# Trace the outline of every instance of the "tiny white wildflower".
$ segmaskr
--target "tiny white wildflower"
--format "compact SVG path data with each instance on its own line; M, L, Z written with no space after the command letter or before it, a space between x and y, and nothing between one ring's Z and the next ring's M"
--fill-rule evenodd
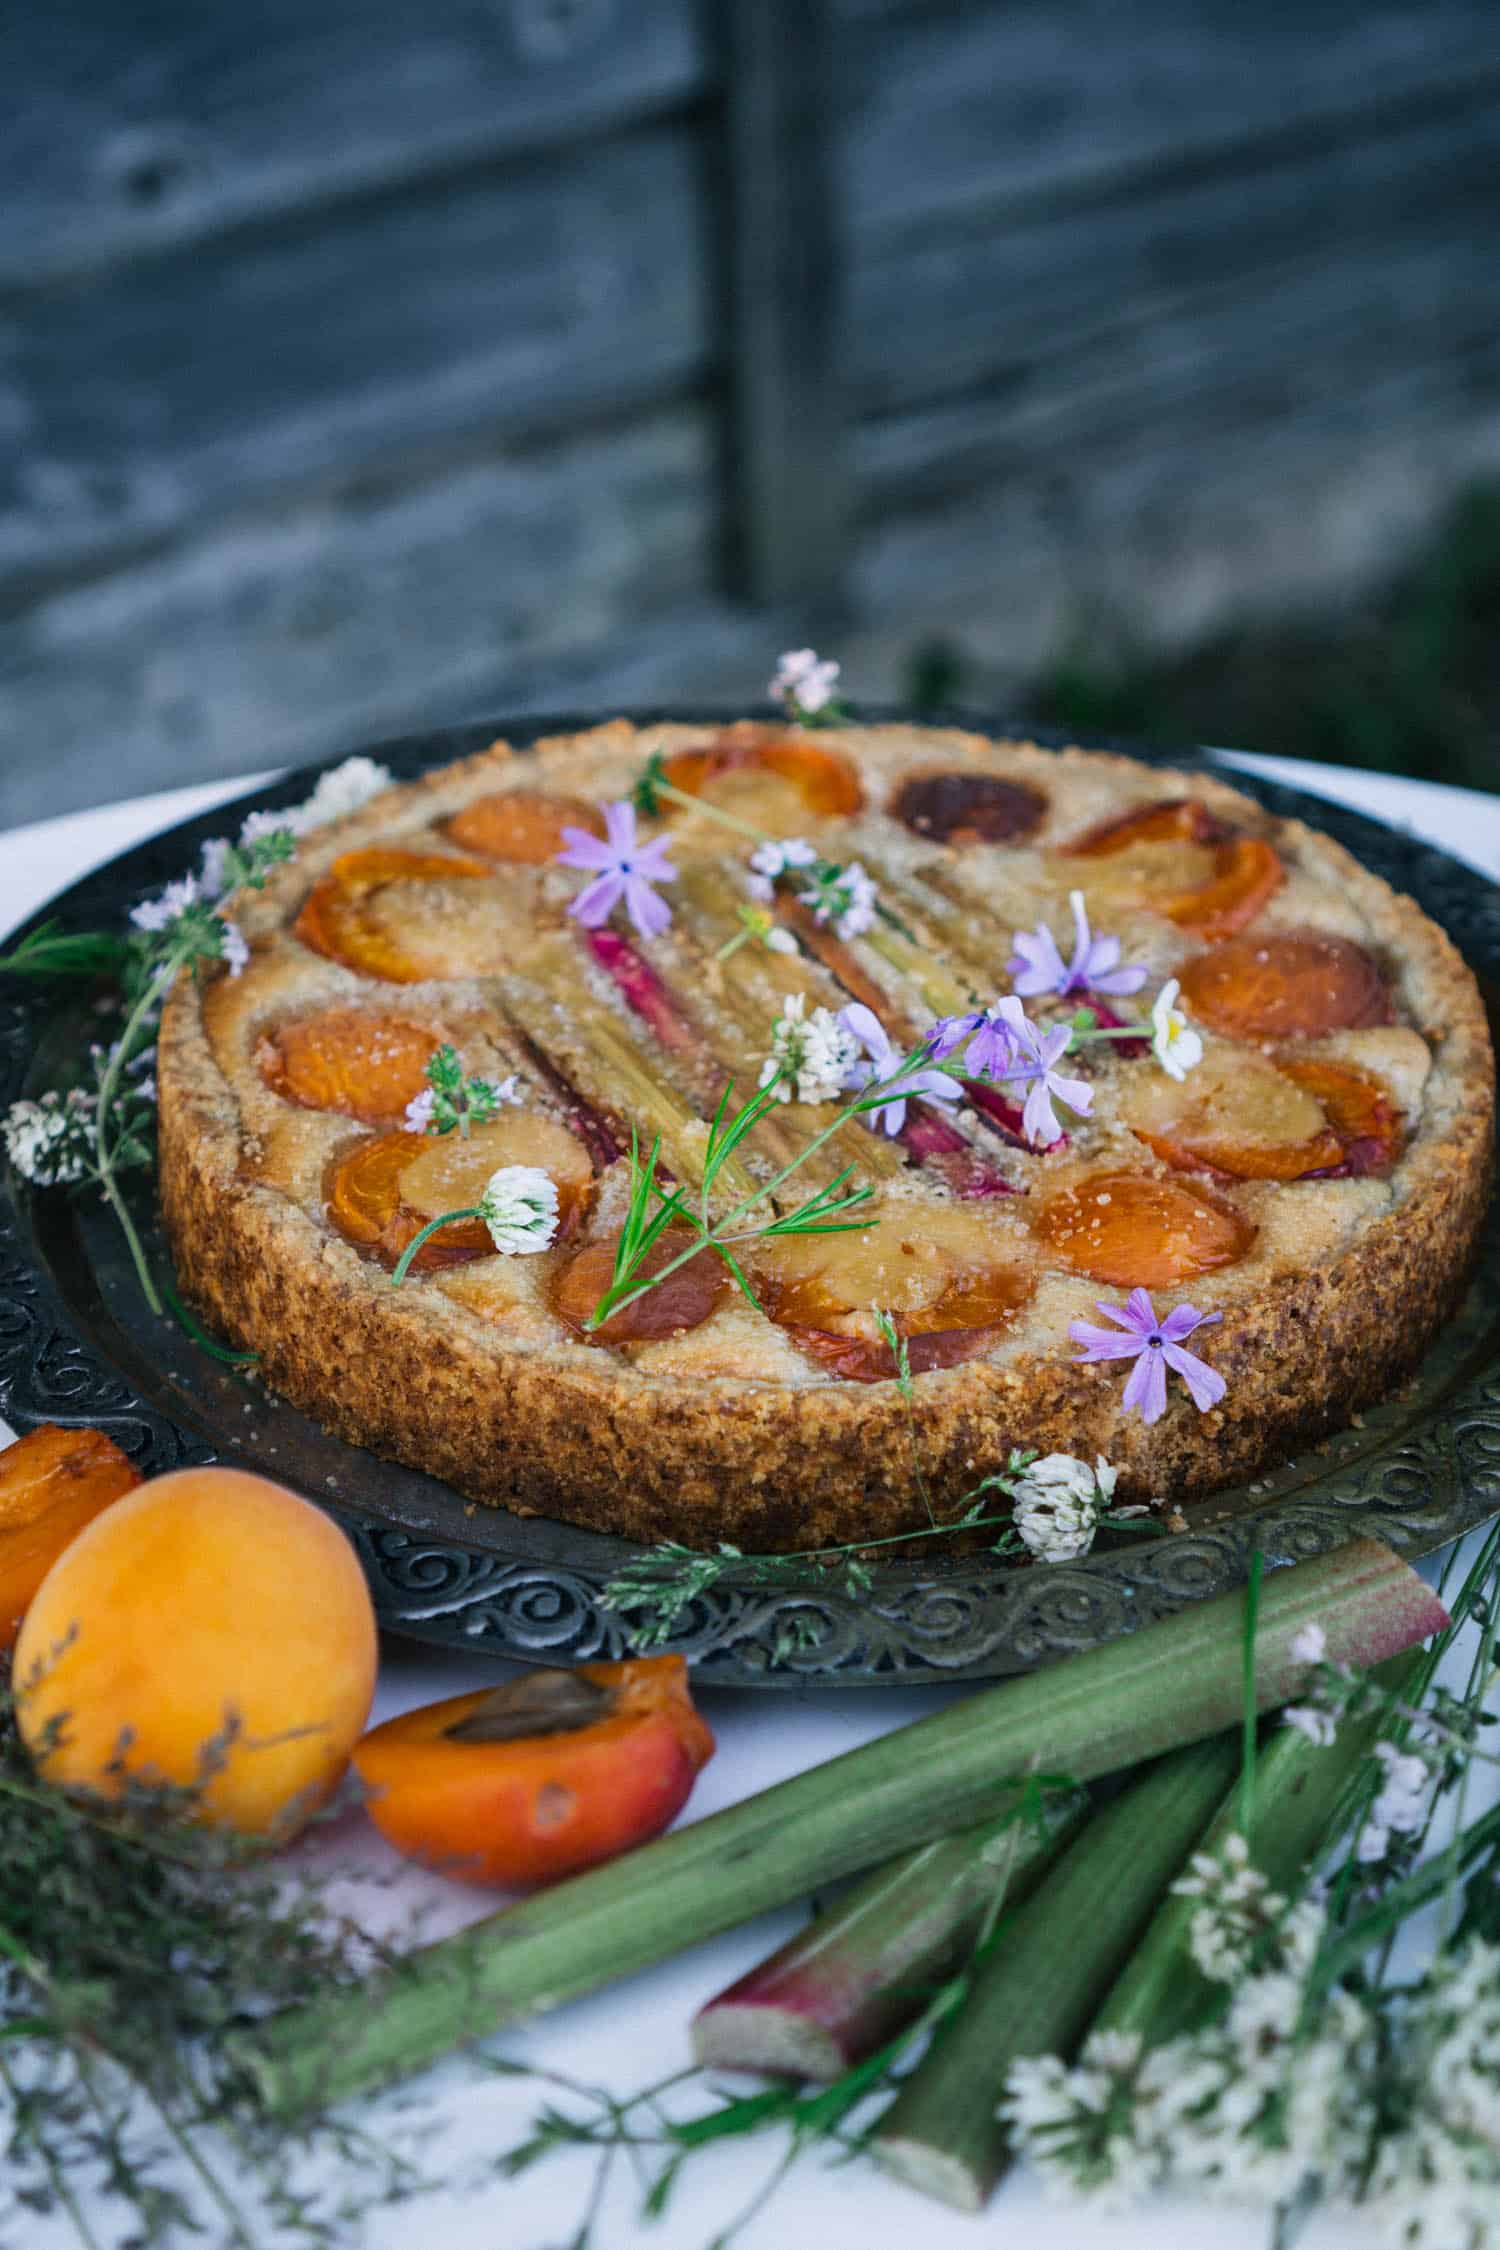
M1180 1081L1202 1060L1203 1046L1201 1036L1190 1026L1187 1016L1176 1005L1180 987L1178 979L1172 979L1162 987L1151 1010L1152 1034L1152 1050L1161 1066L1173 1078Z
M797 941L791 932L778 924L766 933L764 941L768 950L784 955L795 954L798 950Z
M1326 1652L1326 1634L1322 1626L1313 1621L1299 1629L1290 1642L1288 1651L1291 1661L1297 1664L1312 1666L1322 1662Z
M12 1104L0 1121L0 1129L11 1164L23 1177L38 1185L68 1184L84 1177L88 1171L87 1138L92 1128L94 1105L92 1097L76 1089L65 1097L51 1089L36 1100L23 1099Z
M434 1121L435 1090L429 1085L411 1099L405 1109L403 1121L405 1131L415 1134L426 1134Z
M1302 1733L1314 1747L1326 1748L1333 1745L1337 1737L1337 1725L1334 1713L1315 1705L1293 1705L1285 1707L1282 1713L1283 1723Z
M761 843L751 855L749 865L758 876L771 883L790 870L815 865L819 855L815 847L805 839L794 837Z
M272 827L294 825L299 833L328 823L356 810L392 784L393 777L388 769L366 756L354 756L321 775L310 797L297 809L291 821L286 814L270 816Z
M768 691L773 699L781 701L790 716L815 713L825 708L833 696L841 668L836 661L819 659L812 648L803 648L782 653Z
M130 920L139 929L153 933L165 930L201 897L197 878L189 875L170 883L156 896L139 902L130 912Z
M1119 1473L1101 1457L1093 1466L1071 1455L1051 1454L1031 1463L1010 1485L1016 1531L1029 1551L1045 1562L1072 1561L1090 1552L1101 1516L1108 1507Z
M221 942L222 956L228 966L231 978L236 978L242 974L250 959L250 950L242 932L235 921L224 919Z
M771 879L757 874L752 874L746 877L745 887L749 896L758 904L764 906L770 904L775 896L775 886Z
M227 857L231 847L226 837L208 839L201 848L198 881L201 895L207 900L217 899L225 890L227 879Z
M546 1250L555 1238L558 1216L558 1190L551 1176L539 1167L516 1165L502 1167L490 1176L478 1207L498 1251L507 1255L530 1255Z
M1374 1754L1384 1769L1384 1784L1371 1810L1371 1823L1397 1834L1414 1835L1422 1828L1426 1815L1426 1798L1430 1775L1423 1757L1399 1749L1394 1743L1383 1741L1376 1744Z
M1385 1858L1390 1848L1390 1831L1374 1821L1368 1821L1361 1827L1355 1846L1356 1859L1362 1864L1374 1864Z
M238 841L242 848L248 847L272 835L287 832L297 836L306 824L303 806L278 810L256 809L247 815L241 825Z
M775 1099L814 1105L836 1099L845 1087L851 1069L860 1054L859 1043L830 1010L818 1006L809 1018L805 1015L806 995L800 993L787 996L771 1034L771 1051L760 1073L759 1084L765 1088L775 1079Z

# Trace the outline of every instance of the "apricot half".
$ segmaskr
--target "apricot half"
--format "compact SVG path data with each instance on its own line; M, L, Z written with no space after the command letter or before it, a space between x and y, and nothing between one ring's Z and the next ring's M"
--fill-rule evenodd
M16 1709L20 1732L45 1781L117 1801L131 1784L166 1784L194 1791L194 1817L247 1836L282 1838L293 1833L336 1787L368 1717L377 1663L376 1621L363 1573L349 1541L327 1516L282 1486L244 1471L207 1467L177 1471L144 1484L96 1518L55 1562L30 1606L15 1653Z
M346 1239L391 1266L431 1218L476 1205L494 1171L514 1164L546 1170L558 1189L558 1236L563 1239L576 1228L593 1186L593 1167L586 1148L567 1128L549 1118L520 1110L508 1111L463 1135L456 1131L440 1136L397 1132L359 1143L332 1165L325 1185L329 1220ZM494 1253L494 1244L483 1221L476 1219L454 1223L428 1239L412 1262L417 1271L429 1271Z
M59 1555L89 1522L142 1482L140 1472L115 1443L100 1430L41 1425L0 1451L0 1651L11 1648L31 1600Z
M701 746L674 753L664 761L664 779L686 794L705 797L774 834L794 831L809 814L819 817L849 816L861 810L864 795L854 766L845 755L800 736L770 734L752 724L727 728Z
M1097 825L1063 848L1065 856L1100 860L1104 865L1088 891L1113 905L1147 909L1210 941L1230 937L1254 919L1285 879L1281 859L1270 843L1235 831L1195 799L1183 798L1144 807Z
M494 860L514 864L545 864L564 848L563 829L571 826L602 837L605 825L598 808L579 798L523 788L485 795L463 808L444 823L444 832L458 845Z
M701 1250L646 1293L618 1307L597 1330L587 1328L589 1317L614 1281L618 1241L617 1237L581 1249L560 1272L554 1284L553 1301L558 1316L584 1341L610 1346L659 1340L700 1327L728 1297L734 1285L723 1262L711 1251ZM661 1236L637 1269L637 1281L652 1279L691 1246L691 1235L674 1226Z
M889 807L891 815L921 837L959 847L1017 842L1033 833L1048 808L1043 794L1025 784L992 775L971 772L941 771L913 776L896 793Z
M1047 1197L1033 1221L1040 1243L1057 1262L1100 1283L1150 1289L1185 1281L1238 1261L1254 1239L1255 1227L1231 1205L1202 1190L1151 1175L1117 1171L1094 1172Z
M1161 1072L1150 1072L1128 1087L1121 1114L1133 1132L1167 1162L1182 1169L1211 1168L1238 1178L1294 1179L1340 1163L1343 1145L1314 1092L1257 1054L1221 1048L1211 1051L1180 1084Z
M342 1007L283 1024L262 1039L255 1056L262 1078L272 1091L301 1107L339 1112L371 1125L398 1118L426 1085L426 1067L442 1036L423 1024L375 1010Z
M496 869L486 860L379 847L344 853L314 886L294 923L294 934L310 948L350 968L392 982L415 982L482 969L494 954L494 932L471 926L475 905L496 904L493 898L479 902L461 895L480 878L493 882Z
M767 1313L818 1363L846 1380L890 1380L897 1372L896 1357L875 1316L875 1306L887 1314L907 1349L908 1364L914 1374L982 1355L1011 1322L1032 1293L1033 1277L1006 1252L990 1223L968 1212L942 1206L904 1215L897 1206L866 1230L773 1238L759 1246L754 1276Z
M1274 1041L1319 1037L1338 1030L1369 1027L1390 1021L1389 993L1378 965L1364 947L1344 937L1307 928L1231 938L1188 962L1180 972L1182 1005L1203 1024L1235 1038Z

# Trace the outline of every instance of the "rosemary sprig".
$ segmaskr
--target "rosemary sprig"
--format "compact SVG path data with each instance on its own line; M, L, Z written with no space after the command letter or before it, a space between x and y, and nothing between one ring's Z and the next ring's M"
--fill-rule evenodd
M135 950L130 939L114 933L95 932L69 933L54 919L26 934L8 953L0 953L0 971L20 976L93 978L106 976L121 977Z

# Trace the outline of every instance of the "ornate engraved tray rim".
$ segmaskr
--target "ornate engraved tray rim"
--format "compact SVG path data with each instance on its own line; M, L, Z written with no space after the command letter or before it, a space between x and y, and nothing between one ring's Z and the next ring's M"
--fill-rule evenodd
M1302 1461L1188 1509L1189 1530L1156 1539L1119 1539L1074 1565L1025 1566L972 1557L875 1564L871 1592L857 1602L817 1582L768 1590L725 1579L694 1602L672 1640L707 1684L793 1686L807 1681L898 1686L998 1676L1092 1645L1242 1582L1253 1547L1286 1562L1371 1532L1411 1557L1432 1551L1500 1510L1500 1198L1491 1207L1474 1290L1410 1387ZM384 1627L421 1641L522 1661L579 1662L628 1654L627 1621L601 1606L600 1590L639 1547L550 1520L474 1508L437 1481L342 1444L243 1375L220 1367L170 1324L149 1322L115 1233L93 1202L7 1178L0 1192L0 1410L19 1431L46 1420L107 1428L147 1472L220 1458L284 1479L330 1510L358 1546ZM1500 984L1500 889L1447 855L1360 814L1238 771L1231 778L1275 812L1306 818L1420 901L1488 983ZM133 898L184 871L207 836L229 830L250 807L298 802L318 769L310 768L137 845L65 890L22 927L53 917L74 928L117 924ZM80 1000L7 978L0 993L0 1107L40 1083L77 1033ZM402 778L474 751L501 733L517 745L595 723L593 714L548 714L409 737L371 749ZM1217 771L1205 757L1169 757L1125 741L1092 744L1186 771ZM953 723L1055 743L1070 739L955 712ZM698 709L631 713L639 723L683 715L711 723L742 714ZM783 1654L789 1632L806 1645Z

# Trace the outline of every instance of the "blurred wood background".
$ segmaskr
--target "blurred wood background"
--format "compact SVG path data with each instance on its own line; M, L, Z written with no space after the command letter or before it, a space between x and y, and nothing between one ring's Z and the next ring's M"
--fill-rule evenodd
M1083 618L1108 612L1171 644L1247 609L1336 599L1394 561L1465 482L1500 465L1500 20L1492 0L971 0L244 0L58 0L0 25L0 824L217 772L309 758L428 722L508 707L759 696L778 647L822 631L838 644L856 694L901 694L913 647L941 631L998 683L1041 662Z

